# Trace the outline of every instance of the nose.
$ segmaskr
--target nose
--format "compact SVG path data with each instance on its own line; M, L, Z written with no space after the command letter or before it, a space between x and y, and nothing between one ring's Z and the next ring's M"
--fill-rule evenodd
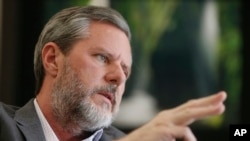
M117 85L118 86L123 83L125 83L126 79L125 73L124 72L121 66L122 65L115 64L109 67L108 68L107 72L105 76L105 79L108 83Z

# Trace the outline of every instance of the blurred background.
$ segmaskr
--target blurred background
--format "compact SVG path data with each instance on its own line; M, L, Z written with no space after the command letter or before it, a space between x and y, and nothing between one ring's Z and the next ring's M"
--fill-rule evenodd
M35 84L33 70L33 53L35 44L44 25L52 15L64 8L71 6L75 6L94 5L112 7L118 11L124 16L131 28L132 36L131 46L132 44L134 62L132 75L127 84L127 88L121 106L120 112L114 124L123 131L128 133L134 129L144 124L156 115L159 111L174 107L191 99L206 96L221 90L225 90L228 94L228 98L225 103L227 107L226 111L223 115L204 119L195 123L191 126L199 141L227 141L229 133L229 124L250 123L250 114L248 111L250 95L250 78L249 74L250 70L249 27L250 23L249 6L249 1L239 0L150 0L32 0L0 0L0 101L10 104L21 106L25 104L29 99L35 96L34 90Z

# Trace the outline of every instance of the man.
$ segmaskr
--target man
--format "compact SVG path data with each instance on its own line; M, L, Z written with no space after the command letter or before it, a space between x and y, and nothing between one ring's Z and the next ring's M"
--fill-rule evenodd
M91 6L87 7L74 7L62 10L51 18L44 28L36 45L34 59L34 67L37 84L36 90L37 96L21 108L0 104L0 140L7 141L58 141L108 141L112 140L129 141L171 141L175 139L182 139L186 141L192 141L196 140L188 126L194 121L203 117L221 114L224 110L223 102L226 97L225 92L221 92L215 95L191 101L184 104L176 108L160 112L157 116L145 125L127 135L110 125L117 114L125 88L125 84L130 75L132 63L132 56L130 42L130 31L126 22L119 13L111 9Z

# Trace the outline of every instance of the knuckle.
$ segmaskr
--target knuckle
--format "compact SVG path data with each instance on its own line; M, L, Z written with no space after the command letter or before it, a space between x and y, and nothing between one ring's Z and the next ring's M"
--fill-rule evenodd
M185 115L189 115L192 111L193 110L189 107L188 107L184 109L183 114Z
M193 107L197 106L198 105L197 100L193 99L192 99L187 102L188 106Z

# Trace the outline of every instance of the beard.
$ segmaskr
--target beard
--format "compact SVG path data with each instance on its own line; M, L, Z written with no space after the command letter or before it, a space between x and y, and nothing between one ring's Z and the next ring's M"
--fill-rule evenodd
M63 128L69 132L75 135L79 135L83 132L91 132L103 128L108 127L112 122L117 114L119 108L115 102L110 102L113 104L112 107L106 102L101 103L101 105L97 105L91 100L91 96L99 92L103 91L112 93L115 99L116 86L115 88L114 85L108 85L99 87L89 88L86 87L78 76L75 70L71 68L70 63L66 60L64 64L63 70L57 81L56 81L52 91L52 105L53 113L59 123ZM112 111L109 110L112 109Z

